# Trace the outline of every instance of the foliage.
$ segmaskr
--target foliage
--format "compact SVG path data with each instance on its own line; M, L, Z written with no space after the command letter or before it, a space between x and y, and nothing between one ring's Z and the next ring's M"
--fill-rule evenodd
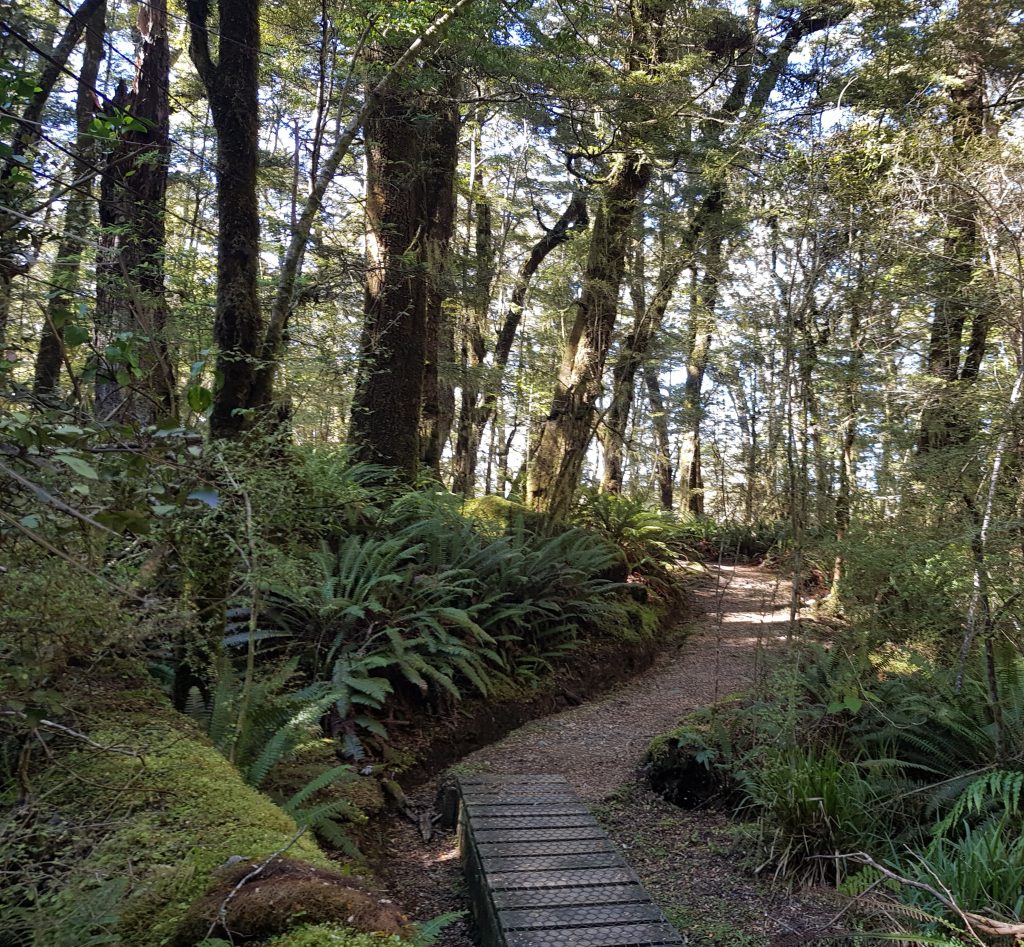
M327 685L313 685L297 691L286 689L295 672L296 662L290 662L267 677L248 681L240 678L226 660L218 670L216 687L208 703L196 688L191 692L185 711L204 728L217 748L238 770L247 783L255 787L265 787L273 771L296 756L304 747L321 738L320 718L338 700L337 691ZM331 843L337 849L351 852L355 849L342 823L359 819L360 812L344 796L324 799L322 791L331 786L351 780L354 776L351 765L337 764L326 768L289 795L278 800L284 812Z
M627 574L635 573L643 577L662 595L671 595L674 585L672 569L685 554L685 544L678 520L672 514L652 509L643 497L612 494L591 489L582 491L580 500L574 512L574 521L601 536L621 552Z
M268 947L397 947L408 942L396 936L385 936L368 933L355 932L345 928L332 925L319 924L303 926L265 942ZM197 947L214 947L214 943L204 942ZM217 941L216 947L228 942Z
M968 559L967 537L952 537L945 526L932 529L918 525L909 536L904 530L874 530L865 526L851 531L838 550L835 543L820 542L816 557L824 567L841 550L845 564L843 583L834 593L848 616L870 641L909 645L918 648L940 648L958 635L969 592L970 565Z
M656 740L649 750L648 773L657 788L686 805L733 800L753 818L761 866L792 878L840 881L854 871L844 890L860 895L880 880L872 869L859 869L842 856L865 850L900 876L938 887L962 909L1011 922L1021 917L1021 804L1024 776L1019 707L1024 691L1023 660L1012 651L999 651L998 678L1002 755L997 751L996 722L987 688L987 672L981 660L971 662L959 693L952 673L916 654L898 659L812 645L795 664L778 669L755 694L691 715L679 729ZM919 888L888 884L888 896L916 914L924 934L960 931L957 912Z
M485 696L504 677L533 679L548 663L572 647L583 630L618 633L646 617L622 598L623 587L602 577L616 556L613 548L576 529L545 537L518 527L498 537L479 532L451 496L408 492L374 508L363 507L361 527L289 562L285 576L304 575L299 586L269 578L262 594L261 635L288 635L289 646L310 678L329 682L334 691L333 716L349 757L362 757L364 733L383 741L387 736L377 718L389 700L459 700L467 687Z
M758 812L759 847L765 864L773 867L777 876L789 875L806 881L841 879L844 865L835 856L868 845L883 844L892 827L884 803L888 802L885 785L875 772L868 776L858 764L844 759L835 747L803 747L794 745L764 752L757 763L745 763L738 774L747 803Z

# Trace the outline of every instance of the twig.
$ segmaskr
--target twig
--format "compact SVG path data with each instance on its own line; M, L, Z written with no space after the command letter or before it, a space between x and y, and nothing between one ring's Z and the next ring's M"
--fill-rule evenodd
M77 569L106 584L125 597L134 599L138 601L145 601L142 597L120 586L112 580L98 573L52 544L32 530L4 511L0 509L0 518L16 529L33 542L50 553L59 557Z
M227 915L229 904L248 882L262 874L273 861L288 851L299 839L309 826L303 825L298 830L284 846L273 853L239 880L222 902L219 908L215 919L211 924L206 935L207 939L212 938L214 933L218 926L222 928L232 944L233 942L231 932L227 925Z
M56 497L39 485L19 474L0 462L0 472L8 476L43 502L66 514L78 519L95 528L115 536L121 536L116 531L105 526Z
M1004 937L1012 937L1019 942L1024 942L1024 924L1012 924L966 911L957 904L948 889L943 894L930 884L901 876L881 865L865 852L850 854L837 857L857 861L874 869L886 878L897 883L922 890L936 898L942 904L959 915L965 926L967 931L976 943L984 947L984 943L978 935L979 931L987 936Z
M33 724L33 730L40 727L72 737L102 751L117 753L138 759L144 763L144 758L137 751L125 749L116 745L106 746L96 742L83 733L74 729L47 719L40 719ZM0 717L16 718L27 721L31 718L23 711L13 710L0 710Z

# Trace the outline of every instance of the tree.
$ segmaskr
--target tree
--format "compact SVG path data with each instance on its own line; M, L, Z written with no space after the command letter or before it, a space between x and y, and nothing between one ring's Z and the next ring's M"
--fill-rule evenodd
M9 19L0 20L0 25L24 46L38 55L41 70L33 90L17 122L17 129L12 142L5 150L3 163L0 167L0 230L5 234L0 240L0 347L3 347L9 313L11 285L16 276L31 267L31 257L25 257L19 251L20 243L26 234L25 219L19 214L20 198L25 181L24 160L30 158L43 133L43 115L57 82L63 75L72 52L79 42L92 18L105 0L84 0L70 17L59 43L52 53L40 47Z
M589 251L574 319L565 346L548 417L540 424L533 447L527 482L527 501L556 519L566 517L583 469L585 454L596 429L598 401L603 389L603 371L614 331L629 239L636 213L653 174L652 160L634 126L620 128L621 143L609 157L607 172L597 188ZM627 77L643 75L652 77L665 60L664 34L666 5L658 0L640 0L629 7L630 40L626 55ZM638 103L638 119L651 118L649 108Z
M259 96L260 6L258 0L218 0L218 54L215 62L210 49L209 0L185 0L191 36L189 51L209 100L217 137L217 291L214 325L219 383L214 395L209 427L213 437L235 437L245 430L251 418L255 383L263 341L263 323L258 289L260 236L260 221L257 182L259 158Z
M421 420L430 364L434 421L439 410L436 376L446 250L454 219L454 170L457 157L457 119L441 94L442 87L426 93L406 87L385 90L366 119L367 189L366 203L368 266L359 371L353 403L350 438L361 460L393 468L413 479L421 458ZM377 51L385 63L396 54L392 48ZM438 74L436 63L432 71L436 83Z
M100 355L96 367L96 415L105 420L130 421L141 427L176 414L174 370L166 335L168 316L164 285L165 211L170 146L169 125L170 54L166 0L145 0L139 4L137 24L139 47L135 79L130 91L121 83L106 114L114 131L112 147L105 157L100 187L99 216L101 234L97 262L96 348Z
M98 154L97 139L91 126L98 107L96 85L103 56L106 21L106 4L101 2L85 29L85 45L77 86L75 115L76 131L74 157L71 172L75 184L68 196L64 215L63 232L52 274L55 290L48 300L35 364L33 390L36 396L47 399L57 391L61 369L66 359L64 344L65 331L74 321L74 294L79 283L82 263L89 241L89 227L94 210L95 198L92 191Z

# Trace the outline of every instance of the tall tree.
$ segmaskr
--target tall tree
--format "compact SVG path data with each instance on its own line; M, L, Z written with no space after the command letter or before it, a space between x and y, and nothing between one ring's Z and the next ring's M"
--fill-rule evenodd
M548 417L540 425L533 447L527 482L527 498L530 505L547 510L554 519L566 517L582 473L586 452L596 430L598 401L603 391L603 373L615 326L629 240L637 212L654 170L640 131L644 118L651 119L650 103L636 102L637 116L619 130L622 143L610 157L606 175L596 190L596 208L580 297L565 346ZM626 61L626 81L652 80L666 57L664 30L667 5L661 0L635 0L628 9L629 40Z
M363 101L347 124L342 127L340 110L336 139L321 164L319 160L323 135L323 118L317 118L310 191L297 214L293 212L291 231L282 261L266 331L262 342L251 399L253 405L266 409L273 401L275 374L283 356L287 329L297 302L300 280L314 224L323 207L329 188L365 123L381 105L384 97L414 65L419 57L429 55L442 43L452 23L474 0L457 0L411 39L401 54L396 56L382 77L366 91ZM358 58L374 24L371 18L353 54ZM325 58L321 52L321 88L324 81ZM321 24L327 24L326 12L321 13Z
M464 381L455 452L453 486L454 492L472 497L475 486L478 455L484 431L495 416L503 379L522 319L531 282L549 255L589 225L585 193L577 191L558 220L534 243L517 272L506 311L493 344L491 379L481 392L468 371ZM471 330L467 345L467 365L471 370L483 366L487 353L487 345L481 329ZM490 255L481 245L488 243L489 238L478 238L478 260ZM489 220L489 211L479 212L479 220ZM482 315L478 314L478 325L482 325ZM476 303L481 305L479 288ZM485 307L489 299L484 298L482 303Z
M137 21L138 51L135 77L131 90L120 85L107 116L116 130L112 150L106 155L101 180L99 211L101 231L97 263L96 325L99 363L96 369L96 414L104 420L115 419L146 425L175 413L175 387L173 365L166 334L168 313L164 284L165 218L170 143L169 130L170 51L166 0L139 0Z
M939 183L945 193L943 250L936 266L933 311L927 357L927 371L939 384L937 395L922 413L918 450L924 452L962 443L971 437L976 427L968 418L964 395L977 381L987 345L990 317L984 295L978 291L976 274L985 268L985 248L979 222L980 212L977 195L954 180ZM995 13L990 4L973 0L961 0L955 20L955 36L946 117L950 160L955 165L972 162L974 146L989 126L987 94ZM951 168L954 178L961 168Z
M433 202L425 234L425 255L427 294L425 311L426 327L426 345L420 437L420 459L423 465L439 476L442 455L454 422L455 398L453 386L446 374L454 364L454 326L444 304L454 288L450 245L454 233L456 204L455 181L459 154L461 77L458 63L449 56L438 60L437 67L441 73L438 94L434 101L426 150L426 173L425 190Z
M634 325L622 343L622 350L613 369L611 398L601 434L605 464L601 489L618 494L623 488L624 467L623 458L627 427L633 402L637 375L646 368L652 343L658 335L681 274L693 262L686 246L671 250L662 234L662 254L664 258L652 299L648 301L643 287L643 248L637 251L631 290L634 312ZM655 387L647 386L653 410L665 416L655 367L654 374ZM668 445L660 443L659 453ZM665 472L663 466L658 473L663 477Z
M454 164L457 159L457 135L453 133L451 106L438 92L441 80L436 65L430 68L432 90L424 91L410 83L389 88L380 95L364 126L367 159L366 212L368 267L359 367L349 435L361 460L395 468L408 478L414 477L421 458L421 421L428 364L436 371L437 345L443 289L437 281L445 265L437 257L447 245L453 221ZM375 53L387 65L397 54L393 45Z
M84 0L71 16L56 48L51 52L39 46L9 17L0 18L0 25L23 46L38 55L40 72L35 81L35 89L18 119L14 138L5 150L5 157L0 167L0 280L0 349L4 343L10 308L11 285L16 276L30 267L31 263L19 250L25 239L28 221L19 211L25 183L24 163L32 154L43 134L43 116L53 91L65 72L70 57L96 11L105 0Z
M97 139L91 126L98 107L96 86L105 46L106 2L99 5L86 27L84 50L79 73L75 111L76 137L71 173L76 183L68 195L64 216L63 231L51 277L54 289L47 302L35 367L33 390L37 397L48 397L57 390L62 366L66 357L64 346L65 328L73 321L75 292L79 284L83 258L89 242L89 227L95 207L95 197L92 191L98 154Z
M189 52L206 91L217 136L217 212L218 222L216 310L214 326L219 384L214 396L209 428L213 437L234 437L244 431L250 422L255 382L263 344L263 326L258 288L260 237L260 223L257 181L259 158L259 98L260 0L218 0L217 61L210 50L209 0L185 0L191 34Z

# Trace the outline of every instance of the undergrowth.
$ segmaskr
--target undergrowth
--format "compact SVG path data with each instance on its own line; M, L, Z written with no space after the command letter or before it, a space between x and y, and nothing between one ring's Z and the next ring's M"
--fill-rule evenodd
M648 774L655 787L682 804L724 803L740 810L749 821L757 853L754 869L796 882L831 882L862 899L862 910L886 918L885 925L914 935L913 943L959 943L967 935L963 911L1011 925L1024 922L1024 817L1024 661L1010 647L999 650L997 664L998 713L994 712L986 669L980 658L971 663L958 691L954 672L916 655L897 662L865 651L809 645L751 696L691 714L679 729L656 740L649 751Z
M231 854L258 856L302 828L295 854L318 863L312 833L352 855L352 825L383 802L384 790L405 763L390 745L395 725L450 711L463 699L539 685L569 652L591 642L650 638L655 632L658 602L620 572L623 551L608 536L581 526L556 526L528 512L485 521L432 482L412 491L379 468L351 464L337 451L300 448L274 438L257 445L174 442L173 464L165 441L126 456L104 449L106 434L83 430L75 435L72 470L89 481L84 510L100 524L70 532L58 515L19 496L15 514L32 536L66 552L65 560L47 554L24 532L8 532L1 558L6 604L0 620L0 766L5 823L0 852L4 881L0 917L19 945L97 944L132 936L141 944L167 935L205 887L210 871ZM167 766L180 766L206 811L177 806L146 778L111 778L103 741L128 741L106 718L94 728L74 705L71 682L121 666L149 669L152 680L210 739L175 741L167 720L147 739L146 764L178 792ZM55 813L39 779L60 726L86 727L67 763L70 778L109 783L138 809L118 813L115 829L97 827L90 809L62 802ZM333 932L345 943L362 944L367 935ZM147 467L150 476L124 488L121 481ZM57 469L51 481L38 474L48 488L63 489ZM204 852L208 835L220 832L221 843ZM144 845L153 858L136 859L134 845ZM67 438L44 449L69 451ZM218 818L229 831L208 824Z

